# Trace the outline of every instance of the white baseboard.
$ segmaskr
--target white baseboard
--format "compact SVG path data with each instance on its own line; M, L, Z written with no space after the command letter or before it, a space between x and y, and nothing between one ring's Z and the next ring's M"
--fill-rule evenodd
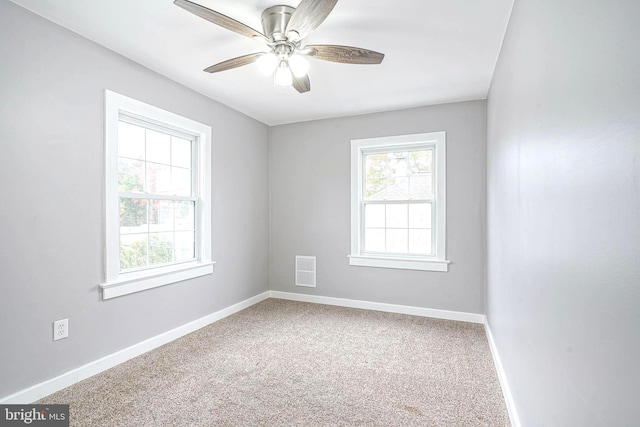
M509 415L512 427L521 427L520 421L516 410L514 402L503 366L494 340L489 323L485 319L485 329L491 351L498 376Z
M0 404L29 404L57 391L104 371L174 340L251 306L269 298L270 294L268 291L258 295L176 328L151 338L127 348L82 366L59 376L0 399Z
M270 291L270 297L280 299L314 303L346 307L363 309L418 316L475 323L484 324L485 320L485 316L481 314L452 311L409 306L382 303L347 299L312 295L274 291Z

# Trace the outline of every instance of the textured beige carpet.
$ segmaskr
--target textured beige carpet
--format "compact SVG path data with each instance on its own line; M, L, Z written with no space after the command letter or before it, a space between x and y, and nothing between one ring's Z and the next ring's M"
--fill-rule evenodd
M72 426L363 426L509 426L509 419L482 325L337 307L270 299L43 399L39 403L70 403Z

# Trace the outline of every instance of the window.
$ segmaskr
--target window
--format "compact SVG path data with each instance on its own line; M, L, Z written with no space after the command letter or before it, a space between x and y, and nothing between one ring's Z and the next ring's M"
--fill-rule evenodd
M356 266L364 266L437 271L448 271L449 262L445 258L445 210L446 206L445 189L445 132L436 132L423 134L356 140L351 141L352 206L351 247L350 264Z
M214 264L211 259L210 164L210 150L211 128L202 124L107 90L105 96L106 149L105 180L106 281L101 285L104 300L115 297L212 273Z

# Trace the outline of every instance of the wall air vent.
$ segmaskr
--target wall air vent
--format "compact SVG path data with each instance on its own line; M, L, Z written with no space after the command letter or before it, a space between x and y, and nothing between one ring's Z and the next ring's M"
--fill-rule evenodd
M296 256L295 263L295 286L316 287L316 257L312 256Z

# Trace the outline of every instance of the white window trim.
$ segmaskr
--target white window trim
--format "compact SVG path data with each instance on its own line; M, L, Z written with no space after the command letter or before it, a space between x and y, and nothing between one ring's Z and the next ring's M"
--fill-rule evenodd
M351 140L351 253L348 257L351 266L357 266L434 271L447 272L450 261L446 259L446 133L442 132L437 132L397 136ZM370 151L386 148L395 149L405 147L409 148L421 143L432 144L435 151L435 187L436 209L433 232L435 232L435 256L425 257L388 255L382 254L373 255L363 254L362 247L362 219L363 169L363 155Z
M211 257L211 133L211 127L111 91L105 89L105 279L100 285L104 300L178 282L213 273L214 262ZM196 215L198 234L195 240L200 243L196 251L199 260L150 269L123 273L119 273L119 208L117 183L118 165L117 143L119 115L124 112L129 115L148 119L180 132L192 135L196 138L199 179L197 183L199 200Z

